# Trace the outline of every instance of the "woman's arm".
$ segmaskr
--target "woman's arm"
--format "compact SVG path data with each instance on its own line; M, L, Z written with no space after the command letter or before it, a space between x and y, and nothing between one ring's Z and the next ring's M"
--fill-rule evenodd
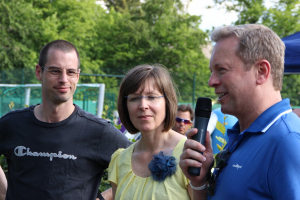
M96 200L113 200L112 188L110 188L106 190L101 193L100 192L99 190Z
M111 182L112 190L112 194L113 200L115 199L116 189L117 191L117 185L115 183Z
M193 190L190 186L190 185L189 183L187 187L190 198L191 200L195 199L193 197Z
M6 177L3 170L2 169L0 165L0 200L5 200L7 188L7 182Z

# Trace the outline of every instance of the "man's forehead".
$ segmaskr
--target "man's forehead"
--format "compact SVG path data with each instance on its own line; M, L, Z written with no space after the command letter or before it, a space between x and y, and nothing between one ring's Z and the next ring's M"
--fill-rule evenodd
M191 116L189 111L178 111L177 114L177 116L186 116L183 118L191 119Z
M53 48L48 50L47 59L45 65L49 67L62 67L59 65L63 64L67 64L69 66L63 66L66 67L73 67L74 64L74 67L78 68L78 61L79 63L78 57L75 50L69 51L63 51L59 49Z
M211 69L212 67L226 64L226 62L230 61L230 59L236 56L236 52L239 44L236 38L234 38L230 37L219 41L220 42L217 42L212 51L211 58L209 64L209 68Z

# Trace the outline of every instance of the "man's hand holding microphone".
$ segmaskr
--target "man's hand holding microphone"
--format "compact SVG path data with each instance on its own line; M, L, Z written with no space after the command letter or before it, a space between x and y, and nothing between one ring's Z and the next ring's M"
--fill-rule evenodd
M187 131L186 135L188 139L185 143L182 155L181 155L179 164L183 172L187 178L191 181L190 184L193 190L194 198L206 199L206 192L205 188L206 180L206 175L210 169L210 167L213 161L213 151L211 145L209 132L206 130L211 111L211 100L207 98L198 98L195 110L195 119L194 128Z

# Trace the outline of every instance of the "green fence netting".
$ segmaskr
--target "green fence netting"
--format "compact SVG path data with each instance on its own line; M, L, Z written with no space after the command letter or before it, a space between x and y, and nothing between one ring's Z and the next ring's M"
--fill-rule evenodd
M10 103L13 102L14 106L12 109L20 109L31 105L35 105L42 102L41 87L30 87L30 101L29 105L26 105L25 100L26 88L21 86L10 87L2 86L0 88L0 116L2 116L11 110L9 106ZM99 88L97 87L78 86L75 93L73 98L75 103L84 110L91 113L96 115L98 110L98 104ZM113 120L113 112L115 109L115 93L105 93L104 100L104 105L105 109L103 111L105 114L104 118L108 119Z

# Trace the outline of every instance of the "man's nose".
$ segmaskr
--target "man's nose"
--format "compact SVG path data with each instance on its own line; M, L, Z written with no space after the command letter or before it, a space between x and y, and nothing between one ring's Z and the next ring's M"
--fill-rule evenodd
M215 87L220 84L220 79L218 75L216 73L212 72L210 78L208 82L208 85L211 87Z
M62 71L59 77L60 82L67 82L68 80L68 76L66 72L67 71Z

